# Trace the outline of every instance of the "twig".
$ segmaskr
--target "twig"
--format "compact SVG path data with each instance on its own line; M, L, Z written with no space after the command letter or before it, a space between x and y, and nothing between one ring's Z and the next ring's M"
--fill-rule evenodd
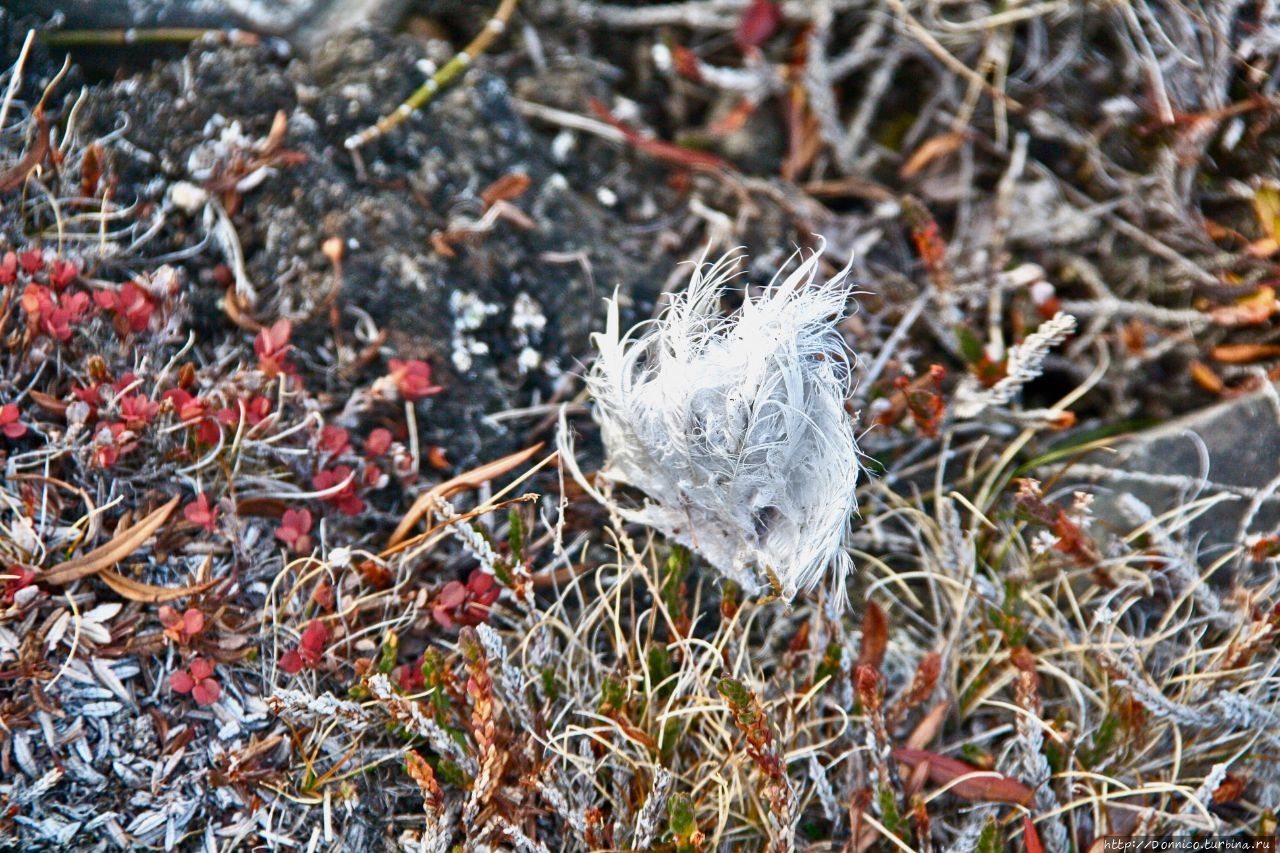
M392 112L382 118L374 125L347 138L344 143L346 149L354 151L389 132L405 121L409 115L425 104L445 86L460 74L504 32L519 0L502 0L501 4L476 37L435 73Z

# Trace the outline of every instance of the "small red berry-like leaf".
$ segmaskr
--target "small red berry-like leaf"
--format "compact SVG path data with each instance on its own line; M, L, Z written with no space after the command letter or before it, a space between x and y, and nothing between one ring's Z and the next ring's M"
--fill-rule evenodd
M4 253L3 257L0 261L0 285L8 285L12 284L16 281L18 264L17 254L13 251L9 251Z
M159 408L159 404L151 401L142 393L120 397L119 404L121 416L128 429L139 432L152 421Z
M201 632L205 624L205 616L201 611L195 608L188 608L184 613L182 619L182 632L186 637L191 637Z
M16 404L10 403L0 407L0 432L9 439L16 439L24 435L27 431L28 427L20 422L20 413Z
M169 676L169 686L176 692L185 694L191 692L195 685L195 681L187 671L177 671Z
M431 381L431 368L425 361L419 360L404 361L392 358L389 362L390 375L404 400L414 402L443 391L442 387L433 385Z
M18 254L18 263L22 267L23 271L29 275L33 275L44 265L42 250L37 248L25 251Z
M290 650L280 657L279 668L289 674L296 674L304 668L304 663L300 653L296 650Z
M322 654L329 637L328 629L321 620L312 620L308 625L301 638L300 645L304 652L310 652L317 656Z
M118 317L122 318L128 329L134 332L141 332L147 328L156 309L156 303L149 293L135 282L131 281L124 284L115 296L113 308Z
M201 705L209 705L215 703L220 695L220 686L217 681L211 678L204 678L194 685L191 692L192 696L197 703Z
M207 679L213 676L214 668L214 664L205 659L200 657L196 657L190 662L189 670L193 678L200 680Z
M756 48L762 45L776 32L782 21L782 12L779 4L770 0L754 0L743 12L735 33L735 42L740 49Z
M75 263L64 259L59 259L52 262L49 272L49 280L52 287L60 291L66 288L78 276L78 270Z
M280 318L271 327L262 329L255 340L255 352L259 357L275 355L285 350L288 346L291 335L291 324L288 319Z
M275 533L276 537L296 552L309 551L311 543L309 533L312 527L312 516L308 509L300 510L286 510Z
M246 417L247 421L250 426L255 426L265 419L271 413L271 403L270 399L264 396L256 396L250 401L246 407Z
M455 608L461 605L466 601L467 593L467 588L460 581L450 581L441 590L437 598L437 605L449 609Z
M218 511L216 507L210 507L206 493L200 492L195 500L184 507L184 517L190 522L202 527L209 533L214 533Z
M377 428L370 432L365 442L365 454L372 457L380 456L385 453L390 447L393 438L391 432L384 428Z
M259 368L269 379L279 375L292 373L294 368L287 360L287 354L292 348L289 344L292 328L289 320L281 318L269 328L263 328L255 339L254 348L259 360Z
M337 456L350 451L349 434L345 428L329 425L322 428L319 438L318 445L320 451Z
M167 628L178 627L182 620L175 608L168 605L162 605L158 611L158 617L162 625Z

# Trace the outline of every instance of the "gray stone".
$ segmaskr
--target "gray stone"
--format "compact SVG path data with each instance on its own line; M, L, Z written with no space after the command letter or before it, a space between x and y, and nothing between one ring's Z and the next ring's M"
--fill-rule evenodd
M1200 552L1218 551L1255 535L1273 533L1280 522L1280 402L1272 388L1188 415L1125 440L1111 448L1091 453L1069 467L1053 487L1055 491L1078 484L1096 494L1095 517L1105 526L1125 533L1144 522L1142 504L1157 516L1199 501L1209 505L1187 525L1190 541L1198 543Z

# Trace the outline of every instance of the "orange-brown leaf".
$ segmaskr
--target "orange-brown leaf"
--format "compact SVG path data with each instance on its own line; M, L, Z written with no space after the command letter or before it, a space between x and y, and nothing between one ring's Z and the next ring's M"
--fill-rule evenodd
M887 619L883 610L873 601L868 601L862 624L862 637L860 653L854 668L865 665L879 672L887 647Z
M928 711L907 738L906 747L912 749L921 750L936 737L944 722L950 706L950 702L942 702Z
M65 401L53 396L37 390L33 389L28 392L32 400L42 409L57 417L65 417L66 412L69 404Z
M82 159L81 172L81 194L88 199L96 197L103 170L102 165L104 154L103 146L98 142L94 142L86 148Z
M1210 311L1210 316L1214 323L1224 326L1260 325L1270 319L1280 306L1277 302L1275 289L1263 286L1253 293L1239 300L1235 304L1215 308Z
M109 569L104 569L99 572L100 579L121 596L132 601L147 603L158 603L198 594L208 589L216 583L217 578L202 583L183 587L162 587L134 580Z
M517 198L528 190L532 182L531 178L527 174L520 172L511 172L500 177L483 190L481 194L481 199L486 209L498 201L510 201Z
M915 175L936 159L953 153L958 150L965 140L966 134L958 132L949 132L932 137L921 144L901 168L899 173L901 178L908 179Z
M1034 796L1032 790L1024 784L1003 774L992 771L983 771L963 761L927 750L902 748L892 749L894 759L912 768L926 761L929 766L929 778L936 784L946 786L950 792L969 800L987 802L1001 802L1028 805Z
M1214 347L1211 352L1213 358L1218 361L1233 364L1246 364L1280 356L1280 344L1245 343L1241 344L1225 344Z
M1219 375L1203 362L1196 360L1190 364L1189 369L1192 379L1203 389L1214 394L1221 394L1225 389L1225 383Z
M63 585L113 567L138 549L163 525L181 498L175 497L134 525L123 531L118 531L111 541L80 556L53 566L39 578L40 582L55 585Z

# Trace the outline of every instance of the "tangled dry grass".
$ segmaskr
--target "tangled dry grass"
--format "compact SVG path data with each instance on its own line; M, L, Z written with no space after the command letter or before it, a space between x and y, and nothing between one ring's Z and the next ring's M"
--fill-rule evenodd
M1201 547L1188 525L1220 496L1212 491L1164 516L1130 499L1124 519L1094 517L1090 496L1056 486L1059 473L1095 431L1266 386L1275 378L1275 190L1274 71L1280 26L1269 6L1232 2L986 4L840 0L776 4L709 0L661 5L529 4L529 41L544 22L570 20L603 42L642 34L656 74L618 84L662 87L650 123L732 136L734 122L782 116L781 181L738 173L720 156L657 143L606 110L593 119L550 104L517 103L535 121L624 144L675 168L689 189L676 237L696 246L739 239L769 199L798 234L823 233L838 269L852 252L870 293L840 331L864 360L852 402L872 429L860 440L879 476L860 482L848 613L829 589L785 606L720 582L686 549L594 502L538 447L447 477L433 470L418 427L441 390L424 362L398 359L367 320L340 341L323 310L292 318L248 280L231 209L290 157L283 135L221 134L198 159L202 176L147 206L112 199L109 158L135 142L79 135L76 98L52 121L16 63L5 80L0 265L0 567L0 841L32 849L792 850L1094 850L1104 835L1276 833L1280 604L1277 534ZM198 340L188 302L207 247L224 263L226 337ZM176 205L201 210L207 241L178 258L148 252ZM343 245L326 247L340 277Z

